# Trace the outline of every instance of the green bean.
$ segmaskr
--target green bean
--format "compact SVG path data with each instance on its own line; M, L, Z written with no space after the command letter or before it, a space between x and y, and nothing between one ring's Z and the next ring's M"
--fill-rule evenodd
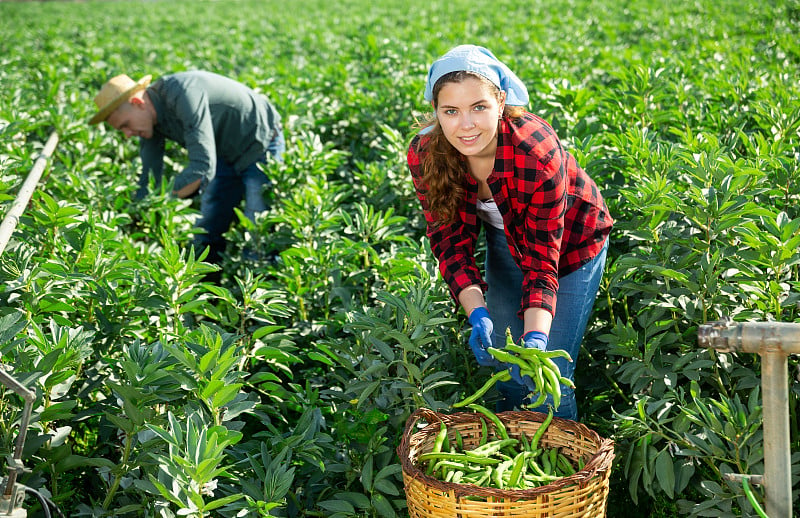
M529 447L530 445L528 441L524 431L520 431L519 443L520 442L521 443L523 452L524 451L529 451L530 449Z
M435 452L439 452L443 450L444 442L447 436L447 429L445 423L442 421L440 421L440 429L435 439L432 451Z
M479 478L474 482L473 483L478 486L482 486L484 484L489 480L490 480L493 470L493 469L490 465L482 474L480 478Z
M528 405L527 406L531 408L535 408L545 403L547 396L548 392L546 390L542 390L539 394L537 400Z
M551 448L548 453L549 460L551 467L552 465L553 474L556 474L557 466L557 452L558 454L557 448Z
M466 453L432 452L427 452L419 455L419 461L425 461L435 459L446 459L454 461L471 462L477 464L498 464L502 461L496 458L488 457L474 456Z
M570 362L574 361L566 350L558 349L552 349L554 350L544 351L543 354L544 358L550 359L558 357L561 357L566 359Z
M563 453L559 452L557 457L558 463L561 468L562 473L566 476L574 474L575 470L573 466L567 457Z
M554 413L553 407L550 407L547 417L544 420L534 434L533 438L531 440L530 447L532 450L536 448L541 437L543 436L546 429L549 425L552 420Z
M532 456L528 459L528 465L531 469L533 471L537 473L535 474L542 476L546 475L545 471L542 468L539 463L535 460L534 455L530 455Z
M434 470L435 471L443 467L451 468L457 470L464 470L472 472L482 471L483 467L479 466L474 463L464 462L459 462L451 460L445 459L440 459L435 463Z
M502 462L496 467L493 476L495 483L496 487L500 489L504 489L506 484L505 485L504 474L513 463L513 458Z
M439 451L449 451L452 449L450 443L448 430L447 430L445 426L444 438L442 442L441 450Z
M552 465L548 454L543 454L541 458L541 465L545 475L553 475L554 470Z
M508 369L504 369L497 372L485 382L485 384L473 394L463 400L452 405L455 408L466 406L473 402L482 396L498 381L508 381L512 378Z
M513 344L506 344L505 348L507 351L511 351L516 353L518 354L527 349L527 348L518 345L511 343Z
M484 476L487 470L492 468L488 465L485 469L481 469L477 471L466 473L462 479L463 483L469 483L473 484Z
M513 488L518 486L521 478L526 461L527 456L530 452L524 451L519 453L518 453L514 460L512 470L509 479L508 485Z
M532 378L533 378L535 385L538 391L541 392L545 391L545 384L543 370L542 368L538 368L534 370Z
M434 441L432 452L437 453L442 451L444 442L447 435L447 430L446 426L443 421L440 421L440 429ZM432 463L429 463L428 468L425 474L432 475L434 472L434 467Z
M482 414L492 421L496 428L500 437L504 439L508 439L509 437L505 426L499 418L495 414L484 407L478 404L469 404L468 407Z
M564 385L574 389L575 387L574 381L567 378L563 376L559 376L558 379L560 383Z
M557 375L557 377L560 376L560 369L556 363L550 358L543 358L542 363L545 367L545 368L549 370Z
M529 362L519 356L516 356L507 352L503 350L490 347L487 350L494 358L502 362L519 365L522 368L529 368Z
M547 369L544 369L544 374L551 388L550 392L553 398L553 407L557 409L560 405L561 395L561 390L557 374L551 370Z
M486 443L464 453L470 453L474 455L485 456L490 456L498 452L508 446L513 446L517 444L518 440L514 438L510 438L506 439L500 439Z

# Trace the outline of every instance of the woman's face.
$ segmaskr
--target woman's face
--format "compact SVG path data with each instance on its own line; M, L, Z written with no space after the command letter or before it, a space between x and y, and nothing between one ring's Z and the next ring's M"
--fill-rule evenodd
M441 87L437 98L436 115L445 137L458 151L469 158L495 157L497 141L498 120L502 114L504 106L504 91L499 100L491 85L475 77L469 77L460 82L448 82Z

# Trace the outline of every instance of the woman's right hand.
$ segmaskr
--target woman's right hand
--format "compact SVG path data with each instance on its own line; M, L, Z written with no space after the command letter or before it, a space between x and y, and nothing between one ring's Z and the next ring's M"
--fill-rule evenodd
M489 353L487 349L492 346L492 341L493 323L489 315L488 310L484 307L476 307L470 314L468 318L472 328L471 334L469 340L469 344L476 359L478 364L482 366L488 366L495 367L500 363Z

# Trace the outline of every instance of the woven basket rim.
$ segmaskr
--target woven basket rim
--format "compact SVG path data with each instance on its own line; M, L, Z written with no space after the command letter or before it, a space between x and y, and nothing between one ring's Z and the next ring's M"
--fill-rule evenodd
M614 456L614 444L612 440L600 437L597 433L581 423L554 416L544 436L552 427L573 432L598 444L597 451L581 470L572 475L561 478L545 485L524 489L504 489L485 487L469 484L446 482L426 474L416 466L410 453L413 436L423 435L427 437L436 433L439 429L437 423L442 422L446 425L477 422L483 418L480 414L472 412L455 412L451 414L444 414L425 408L419 408L409 417L397 451L405 475L443 492L452 492L457 498L464 495L494 497L509 500L529 500L543 494L550 493L572 485L584 487L601 477L609 474ZM543 422L547 414L526 410L498 412L497 416L505 425L514 422ZM421 430L414 432L414 428L421 419L429 423Z

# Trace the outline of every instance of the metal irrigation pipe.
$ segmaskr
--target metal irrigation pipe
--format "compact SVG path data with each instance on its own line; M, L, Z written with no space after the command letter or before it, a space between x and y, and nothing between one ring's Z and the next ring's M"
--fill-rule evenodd
M11 389L25 401L23 412L20 424L20 430L17 438L13 455L7 457L9 463L7 483L0 496L0 500L5 501L14 500L15 483L18 475L22 473L24 469L21 459L28 428L32 411L32 407L35 400L35 394L3 370L2 366L0 366L0 383L5 386Z
M25 401L20 427L13 455L8 456L8 476L0 493L0 509L6 509L9 515L15 513L24 498L24 491L16 485L17 476L25 470L21 459L32 410L32 406L35 400L35 394L20 383L0 367L0 383L4 386L11 389ZM32 169L21 187L16 199L0 225L0 256L3 253L18 222L28 203L45 168L47 161L52 154L58 141L58 133L52 132L46 143L42 152L36 160Z
M0 225L0 256L3 253L18 222L20 217L28 203L44 170L47 161L53 152L58 141L58 136L56 132L52 132L44 146L42 152L36 160L32 169L22 186L16 198L7 214Z
M698 332L698 345L724 352L736 351L757 353L761 356L764 453L764 474L762 482L764 486L766 513L771 518L790 518L792 514L791 466L788 391L788 355L800 353L800 323L762 322L736 323L729 319L700 325Z

